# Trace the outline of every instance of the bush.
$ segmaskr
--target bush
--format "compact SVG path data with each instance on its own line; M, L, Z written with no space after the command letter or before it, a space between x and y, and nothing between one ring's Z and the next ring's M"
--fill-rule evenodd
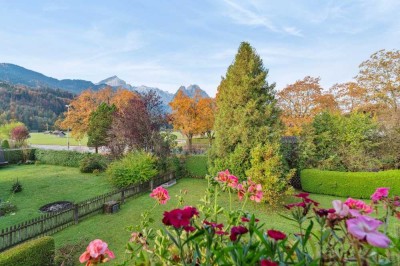
M137 183L146 181L155 176L158 172L156 169L157 160L151 154L144 152L140 151L136 151L128 154L123 158L110 164L107 170L108 177L113 185L119 188L123 188L131 185Z
M16 205L15 205L9 201L4 201L6 202L0 202L0 216L3 216L7 214L12 213L17 211L17 209Z
M389 187L394 195L400 195L400 170L393 170L377 172L347 172L325 171L314 169L306 169L301 171L301 183L304 191L314 193L346 197L361 198L368 199L377 187Z
M29 266L47 266L54 265L54 257L55 243L53 237L46 236L41 238L32 240L24 243L5 251L0 254L0 266L18 265Z
M44 150L36 149L35 154L36 160L38 160L42 163L45 164L65 166L72 167L80 167L80 165L81 161L85 158L91 157L98 158L105 158L98 154L84 153L83 153L72 151L62 151L48 150Z
M246 175L250 177L252 181L262 185L263 195L263 201L275 206L281 201L282 197L293 193L293 189L290 185L290 181L295 172L295 168L289 171L285 170L283 157L279 152L280 148L280 144L276 142L265 145L258 145L251 150L251 168L246 171Z
M22 191L23 190L22 185L18 180L17 178L17 181L12 185L11 192L13 193L17 193Z
M1 144L1 148L4 149L9 149L10 147L8 140L3 140Z
M167 171L171 171L175 173L175 177L177 178L181 178L184 177L185 173L185 170L181 161L181 159L176 156L172 156L168 158L167 163Z
M4 157L6 161L8 161L9 164L18 164L27 160L31 160L31 161L35 160L35 149L15 149L11 150L4 150Z
M186 170L190 176L199 178L203 178L208 174L207 163L207 156L203 155L191 155L186 157L185 161L184 166Z
M104 157L103 156L94 154L95 155L91 156L85 158L81 160L80 165L80 172L85 173L92 173L95 171L93 170L98 170L99 172L104 171L107 167L107 163Z

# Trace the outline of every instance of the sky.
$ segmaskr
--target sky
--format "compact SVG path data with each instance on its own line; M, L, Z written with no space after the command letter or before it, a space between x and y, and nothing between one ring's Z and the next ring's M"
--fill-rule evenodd
M232 62L241 42L247 41L256 49L269 73L267 79L269 83L276 82L277 91L307 76L320 77L322 88L329 89L333 84L350 81L357 74L359 64L368 59L371 54L381 49L400 49L400 0L309 1L297 0L286 1L248 0L181 0L105 1L99 0L39 1L0 0L0 63L13 63L58 79L85 79L95 83L108 77L115 75L134 86L144 85L174 92L182 85L197 84L212 96L216 94L217 88L228 67Z

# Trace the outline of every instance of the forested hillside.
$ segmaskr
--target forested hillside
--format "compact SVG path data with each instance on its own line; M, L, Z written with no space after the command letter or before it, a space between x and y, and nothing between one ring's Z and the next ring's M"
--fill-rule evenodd
M4 82L0 82L0 125L11 120L16 120L22 122L31 130L46 130L48 125L49 129L53 127L56 120L60 114L66 111L66 106L74 96L72 93L64 91L47 88L35 89L29 87L17 85L12 85Z

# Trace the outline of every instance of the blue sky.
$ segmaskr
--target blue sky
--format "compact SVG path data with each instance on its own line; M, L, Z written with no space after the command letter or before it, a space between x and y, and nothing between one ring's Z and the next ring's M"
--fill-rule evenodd
M233 60L240 42L247 41L257 50L269 71L268 81L277 83L278 90L307 75L320 76L322 85L326 90L335 83L350 81L357 73L359 64L376 51L382 49L400 49L400 0L366 1L305 1L295 0L289 1L191 0L95 1L16 1L0 0L0 62L14 63L56 78L78 78L95 82L113 75L117 75L131 84L152 86L173 92L181 85L198 84L211 95L215 95L220 80Z

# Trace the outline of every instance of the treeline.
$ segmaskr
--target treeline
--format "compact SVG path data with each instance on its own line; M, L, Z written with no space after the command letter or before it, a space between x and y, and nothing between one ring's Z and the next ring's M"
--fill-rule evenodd
M19 121L23 123L31 130L37 130L41 131L53 128L55 122L61 113L63 113L66 109L65 105L69 103L74 96L72 93L64 91L47 88L35 89L29 87L18 85L13 85L4 82L0 82L0 124L4 124L10 121Z

